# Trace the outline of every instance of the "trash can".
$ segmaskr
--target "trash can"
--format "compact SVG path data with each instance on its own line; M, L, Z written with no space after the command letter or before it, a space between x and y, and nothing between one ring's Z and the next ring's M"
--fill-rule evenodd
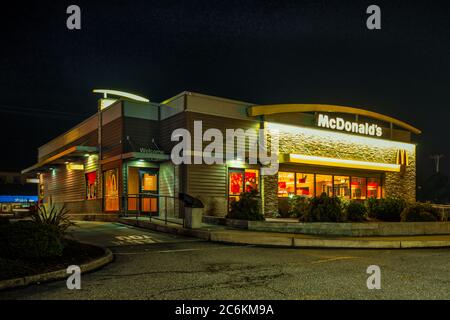
M184 222L183 224L185 228L192 229L197 229L202 227L202 218L204 209L204 205L200 200L189 195L184 193L179 193L179 199L183 202L184 206Z

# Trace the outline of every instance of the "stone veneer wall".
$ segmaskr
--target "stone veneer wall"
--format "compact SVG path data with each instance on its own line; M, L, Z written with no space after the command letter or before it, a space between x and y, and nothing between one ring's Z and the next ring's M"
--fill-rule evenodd
M262 176L262 202L263 214L266 216L273 216L278 214L278 174L273 175L268 175Z
M405 169L404 173L387 172L385 176L385 196L393 196L402 198L409 202L414 202L416 199L416 165L415 161L409 164Z
M385 181L384 196L395 196L403 198L408 201L415 201L416 193L416 157L414 145L377 143L375 139L361 139L357 136L322 130L311 130L307 128L295 127L289 126L285 131L281 125L281 129L277 127L279 131L279 153L295 153L309 155L365 161L385 163L396 163L396 157L398 149L408 147L407 153L409 165L405 168L404 172L386 172L385 177ZM263 203L264 213L266 216L271 215L275 212L278 212L277 183L278 175L263 177L264 195ZM266 132L269 145L274 132L269 127Z

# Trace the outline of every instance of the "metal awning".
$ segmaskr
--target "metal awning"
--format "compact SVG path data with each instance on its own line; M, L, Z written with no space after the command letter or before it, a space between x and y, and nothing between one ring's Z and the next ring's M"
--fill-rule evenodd
M35 172L49 168L52 165L58 164L62 164L67 161L71 160L72 161L77 158L84 157L88 154L93 154L98 153L98 148L90 146L73 146L57 154L39 162L32 166L25 169L20 172L23 174Z
M170 154L161 153L133 152L128 152L130 153L126 153L115 156L105 159L101 160L101 164L104 164L119 160L126 160L131 159L144 160L154 162L162 162L170 160Z

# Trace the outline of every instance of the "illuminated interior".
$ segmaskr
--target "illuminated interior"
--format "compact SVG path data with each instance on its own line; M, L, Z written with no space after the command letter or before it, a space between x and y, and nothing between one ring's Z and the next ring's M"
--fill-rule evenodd
M278 172L278 197L288 197L294 195L299 195L303 196L310 197L314 196L314 174L310 174L295 172Z
M296 195L309 197L320 196L323 192L329 196L337 196L341 198L362 200L368 197L382 198L382 188L381 179L376 177L371 178L328 174L319 174L295 172L278 172L278 198L284 198Z
M259 170L247 169L233 168L229 169L228 178L228 186L229 202L238 201L241 193L245 192L249 192L253 190L259 191Z
M111 169L113 170L108 170L104 172L104 205L105 211L118 211L119 209L118 178L118 169Z

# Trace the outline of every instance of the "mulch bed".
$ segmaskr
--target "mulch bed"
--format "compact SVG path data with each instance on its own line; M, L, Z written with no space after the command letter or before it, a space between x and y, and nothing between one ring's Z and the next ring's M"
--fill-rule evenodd
M14 260L6 259L0 257L0 280L12 279L17 278L64 269L71 265L81 265L104 255L104 249L92 245L80 243L72 240L67 240L62 256L43 260L32 260L18 259Z

